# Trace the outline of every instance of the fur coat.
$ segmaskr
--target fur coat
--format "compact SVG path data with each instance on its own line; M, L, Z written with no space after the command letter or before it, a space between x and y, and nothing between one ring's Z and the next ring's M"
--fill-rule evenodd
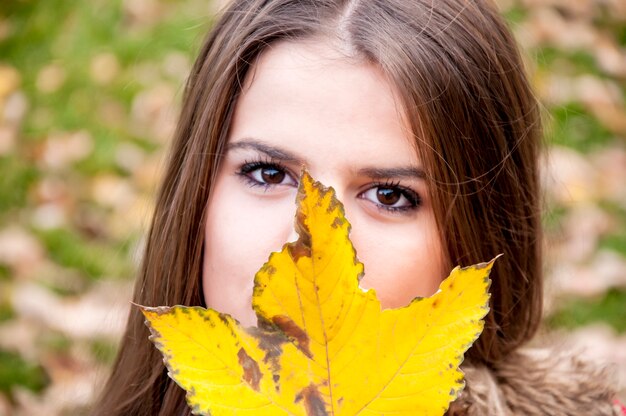
M534 350L529 349L514 354L508 361L490 369L468 365L462 367L465 374L466 386L456 401L452 403L448 411L448 416L519 415L535 416L544 415L559 416L582 415L624 415L616 401L614 378L606 368L595 368L572 353L567 354L549 350L538 349Z

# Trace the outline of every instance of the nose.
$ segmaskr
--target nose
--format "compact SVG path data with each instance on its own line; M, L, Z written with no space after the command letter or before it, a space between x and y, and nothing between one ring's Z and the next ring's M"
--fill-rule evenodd
M318 176L313 175L316 172L311 172L314 180L320 182L323 186L328 188L332 187L335 193L336 198L343 202L344 197L346 192L345 185L342 180L342 176L338 173L331 169L326 172L320 172Z

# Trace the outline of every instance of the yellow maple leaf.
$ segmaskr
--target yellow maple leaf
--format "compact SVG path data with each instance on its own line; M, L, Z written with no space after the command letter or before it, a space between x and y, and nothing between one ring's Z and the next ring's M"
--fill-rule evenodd
M436 294L428 298L417 298L404 308L383 310L374 290L363 290L357 285L363 270L348 236L350 226L332 188L325 188L304 172L301 178L297 201L296 229L300 237L295 243L286 243L281 252L272 253L268 261L255 276L253 306L259 320L258 327L244 328L229 315L198 307L141 307L151 331L151 339L162 353L170 375L187 393L187 400L194 414L210 415L402 415L442 415L464 386L462 373L459 368L465 352L481 333L489 299L489 273L494 261L465 268L455 268Z

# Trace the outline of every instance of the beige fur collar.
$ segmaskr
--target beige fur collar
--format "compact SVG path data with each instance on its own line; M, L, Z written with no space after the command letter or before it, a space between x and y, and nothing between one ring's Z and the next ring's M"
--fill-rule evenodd
M542 415L561 416L586 415L621 415L613 402L615 398L613 379L607 369L595 368L572 353L568 354L544 349L529 349L515 354L508 360L492 369L463 364L466 381L466 387L459 397L451 406L447 416L519 415L536 416Z

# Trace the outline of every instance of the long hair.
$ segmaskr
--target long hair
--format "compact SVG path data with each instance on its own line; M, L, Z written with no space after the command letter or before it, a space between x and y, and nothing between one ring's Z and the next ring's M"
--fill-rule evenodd
M534 335L540 322L542 299L541 246L537 157L541 133L537 103L529 86L515 42L494 5L485 0L233 0L214 25L189 75L184 95L183 106L164 178L159 193L134 294L134 302L145 305L204 305L201 282L206 207L224 148L233 111L245 77L255 60L273 41L317 38L338 40L363 61L377 63L400 93L399 98L408 115L416 147L425 166L438 227L450 264L467 265L488 260L503 252L492 273L491 306L483 333L465 357L477 364L495 365ZM133 308L109 379L94 407L94 415L188 415L183 392L168 376L160 354L151 343L139 309Z

